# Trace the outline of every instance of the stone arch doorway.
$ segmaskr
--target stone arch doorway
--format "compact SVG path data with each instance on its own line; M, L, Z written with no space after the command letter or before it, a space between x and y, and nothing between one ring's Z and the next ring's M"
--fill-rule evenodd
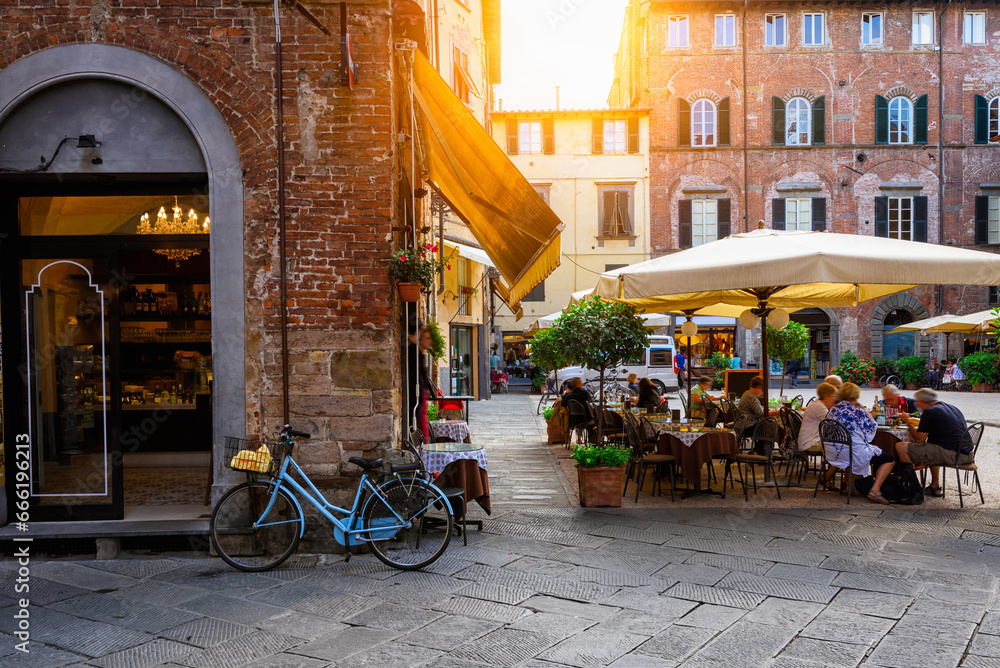
M213 382L210 419L204 430L210 433L216 463L221 460L221 436L245 433L246 418L243 223L243 182L240 158L229 126L209 96L182 72L160 60L128 48L103 44L75 44L44 49L0 70L0 136L6 128L10 137L0 142L0 166L21 170L37 168L39 154L52 161L46 170L33 173L34 186L97 188L117 183L142 183L142 188L165 180L199 183L212 220L210 235L211 254L205 252L201 283L211 285L213 302L210 330ZM0 172L0 188L8 223L18 226L17 185L24 175ZM5 305L4 322L16 323L20 319L17 304ZM117 404L118 389L97 394L105 404ZM14 403L15 383L5 383L5 398ZM93 147L76 137L91 134L100 145ZM5 369L18 366L3 350ZM112 449L104 453L111 461L125 449ZM115 304L116 317L124 317L122 310L121 300ZM16 269L1 280L18 280ZM86 515L78 512L64 519L86 519ZM108 324L109 337L114 337L115 324ZM89 88L93 94L81 97L78 92ZM194 296L182 303L193 309ZM21 259L6 257L11 267ZM113 520L102 507L98 515Z
M908 293L901 293L885 298L873 311L870 324L872 358L885 357L892 359L913 355L925 357L929 356L929 343L926 337L921 337L918 332L908 332L893 334L886 334L898 326L929 317L928 311L920 301Z

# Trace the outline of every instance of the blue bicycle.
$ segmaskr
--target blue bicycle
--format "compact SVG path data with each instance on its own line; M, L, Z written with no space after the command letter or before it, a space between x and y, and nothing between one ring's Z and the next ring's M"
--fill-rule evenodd
M348 549L346 559L350 559L352 545L367 544L378 559L392 567L405 570L419 569L432 563L443 554L450 541L453 525L453 512L446 496L434 485L423 479L419 463L389 467L389 481L373 483L369 476L381 476L384 460L353 457L348 460L363 470L350 510L328 503L292 457L294 439L310 437L285 425L276 443L226 437L225 461L233 470L270 477L245 482L226 492L213 509L210 526L211 541L223 560L241 571L263 571L280 565L295 551L305 531L305 518L299 501L289 490L297 492L333 525L334 538ZM304 486L291 476L293 472L304 482ZM346 516L339 520L335 513Z

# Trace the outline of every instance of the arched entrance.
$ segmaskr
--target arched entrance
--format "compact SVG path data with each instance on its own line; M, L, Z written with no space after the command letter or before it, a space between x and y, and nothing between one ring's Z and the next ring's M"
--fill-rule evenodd
M197 452L184 439L199 442L206 473L198 478L202 496L208 481L207 457L224 434L243 434L245 422L242 173L231 131L210 98L181 72L159 60L127 48L100 44L80 44L50 48L25 58L0 71L0 219L5 236L0 281L6 462L14 462L15 433L30 433L32 519L114 519L123 517L123 463L132 455L152 454L170 467ZM172 226L174 215L157 222L157 210L176 207L178 222L189 222L188 210L200 214L193 226ZM8 475L6 500L13 501L14 481ZM143 231L143 214L151 218L153 231Z
M929 317L929 313L922 303L912 295L904 292L887 297L873 311L870 322L871 354L873 358L884 357L894 359L912 355L927 357L929 353L929 343L926 337L919 336L919 332L908 332L893 334L886 334L898 326Z

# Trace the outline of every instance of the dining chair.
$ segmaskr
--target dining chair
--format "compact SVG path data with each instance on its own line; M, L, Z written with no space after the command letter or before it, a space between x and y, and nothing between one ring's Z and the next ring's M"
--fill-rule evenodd
M978 489L982 505L985 503L978 473L978 467L975 462L975 458L983 433L985 425L981 422L977 422L968 427L962 439L962 448L968 451L971 456L971 461L966 464L959 464L958 460L962 453L956 451L956 463L943 468L954 468L956 472L956 479L960 502L960 508L964 508L961 474L964 470L966 477L966 484L969 484L968 474L972 473L973 489ZM942 494L945 488L945 476L942 472L941 479Z
M847 476L847 503L850 504L853 485L853 451L850 434L844 426L835 420L825 419L820 422L819 430L822 452L822 464L818 475L814 494L815 498L827 471L831 467L826 456L826 449L828 445L834 447L846 447L849 455L849 462L846 470L833 467L841 474L842 488L844 485L844 477ZM836 481L836 472L830 480Z
M570 432L578 431L582 431L586 440L587 429L593 425L590 411L586 405L574 399L567 401L567 409L569 416ZM569 442L572 438L567 441L566 447L569 448Z
M467 505L465 501L465 489L457 486L444 486L436 485L447 498L451 505L456 526L460 524L463 541L463 545L467 545L467 525L470 524L482 531L484 523L480 520L467 521ZM417 429L411 429L408 439L403 440L406 447L416 458L416 462L420 467L419 471L429 479L430 475L425 468L424 451L425 440L423 434Z
M779 425L777 420L772 417L767 417L756 424L753 430L753 441L760 445L761 453L752 452L742 453L728 456L723 484L724 486L727 479L733 484L733 479L731 467L735 463L740 474L745 497L745 501L749 501L747 476L752 478L754 492L757 493L757 485L755 473L755 467L759 465L765 468L765 476L770 478L774 485L779 500L781 499L780 492L780 487L774 474L772 455L778 437ZM746 467L746 475L743 474Z
M626 471L626 478L623 490L623 497L626 493L630 471L634 476L636 481L636 489L635 502L637 504L639 493L643 487L647 468L651 466L655 466L655 476L651 493L655 488L662 494L662 468L666 467L669 471L671 501L674 502L675 472L676 458L670 455L655 453L649 453L645 451L643 440L637 427L630 423L626 423L626 431L631 451L629 466Z

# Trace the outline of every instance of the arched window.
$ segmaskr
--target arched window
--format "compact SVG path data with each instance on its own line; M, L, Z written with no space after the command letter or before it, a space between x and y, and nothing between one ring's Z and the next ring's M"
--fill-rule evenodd
M805 98L794 98L786 104L786 145L809 145L811 141L810 103Z
M716 108L713 102L706 99L702 99L695 102L692 108L692 147L716 146Z
M989 106L989 128L988 135L990 139L1000 134L1000 97L991 99ZM1000 141L990 141L990 143L1000 143Z
M912 103L907 97L896 97L889 102L889 144L911 144L913 140L913 108Z

